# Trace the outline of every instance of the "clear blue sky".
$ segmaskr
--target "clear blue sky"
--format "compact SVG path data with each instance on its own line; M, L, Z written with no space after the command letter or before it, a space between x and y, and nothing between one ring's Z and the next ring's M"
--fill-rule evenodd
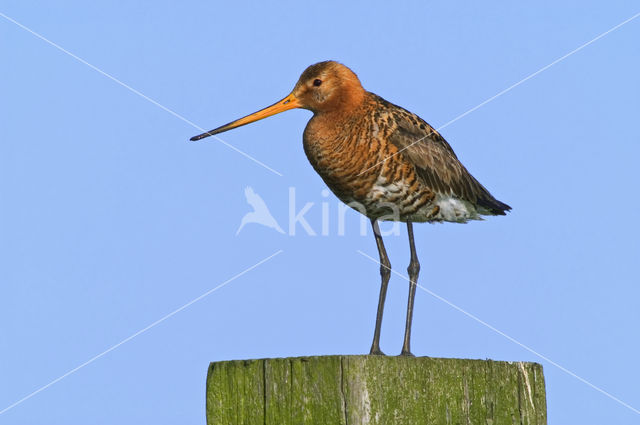
M222 135L223 140L282 174L277 175L217 141L186 142L201 131L0 16L0 411L282 249L281 253L0 415L0 424L203 424L207 363L218 360L369 352L379 288L378 266L356 251L377 256L372 235L359 236L357 213L346 214L346 236L337 235L338 199L321 195L325 185L307 163L300 136L311 113L298 109ZM638 410L640 291L637 271L640 249L638 180L640 89L640 17L441 130L465 165L494 195L514 207L510 215L464 225L416 225L417 246L422 264L420 284ZM257 3L82 1L50 3L6 0L0 11L206 130L285 97L307 64L334 58L356 70L366 88L440 126L640 11L635 1L499 2L416 2L400 6L387 3L289 2L277 7ZM423 291L417 292L413 345L415 355L542 362L546 373L549 424L636 424L640 416L572 376ZM408 282L393 276L382 331L382 350L396 355L401 347ZM244 214L251 210L243 192L248 185L263 198L286 234L251 223L235 234ZM328 236L309 236L299 224L293 237L288 231L290 186L296 189L296 210L312 201L306 220L320 234L323 201L330 212ZM400 235L385 238L393 267L404 275L409 258L404 226Z

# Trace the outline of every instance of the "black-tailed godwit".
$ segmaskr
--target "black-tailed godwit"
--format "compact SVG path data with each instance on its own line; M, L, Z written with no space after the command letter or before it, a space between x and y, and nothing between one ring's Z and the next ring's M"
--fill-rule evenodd
M410 282L404 339L401 355L412 356L410 348L411 327L416 286L420 267L414 243L413 222L465 222L479 219L485 215L503 215L512 208L493 197L467 170L460 162L451 147L437 131L418 116L364 89L355 73L345 66L334 61L324 61L311 66L304 71L290 94L278 102L257 112L192 138L196 140L227 131L293 108L302 108L314 112L303 133L303 146L309 161L327 185L339 199L367 216L371 221L380 258L381 287L373 340L369 354L382 354L379 343L383 310L391 268L378 225L378 220L395 220L407 223L410 252L408 271Z

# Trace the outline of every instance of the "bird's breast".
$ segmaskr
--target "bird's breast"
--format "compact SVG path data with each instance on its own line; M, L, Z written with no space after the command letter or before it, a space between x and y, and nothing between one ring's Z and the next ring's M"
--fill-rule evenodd
M323 128L318 121L312 119L305 130L303 139L305 152L312 166L339 199L370 218L379 218L404 221L410 218L417 221L425 221L432 208L428 208L434 197L433 193L422 186L414 167L401 155L393 144L386 142L378 123L365 121L353 122L347 125L332 122L329 129ZM424 216L421 220L416 214Z

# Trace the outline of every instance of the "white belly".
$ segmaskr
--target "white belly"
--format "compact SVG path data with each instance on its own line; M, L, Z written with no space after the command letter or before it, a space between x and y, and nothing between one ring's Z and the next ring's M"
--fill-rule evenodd
M438 195L436 198L435 203L440 209L438 214L436 217L440 220L454 222L465 222L469 220L477 220L481 219L475 207L468 202L457 199L451 196Z

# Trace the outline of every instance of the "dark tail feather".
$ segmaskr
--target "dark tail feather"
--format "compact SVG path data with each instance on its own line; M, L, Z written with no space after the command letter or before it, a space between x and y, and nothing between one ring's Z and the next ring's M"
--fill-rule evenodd
M496 199L489 194L489 196L478 199L477 202L478 206L487 210L492 214L497 215L506 215L506 211L510 211L512 208L508 205Z

